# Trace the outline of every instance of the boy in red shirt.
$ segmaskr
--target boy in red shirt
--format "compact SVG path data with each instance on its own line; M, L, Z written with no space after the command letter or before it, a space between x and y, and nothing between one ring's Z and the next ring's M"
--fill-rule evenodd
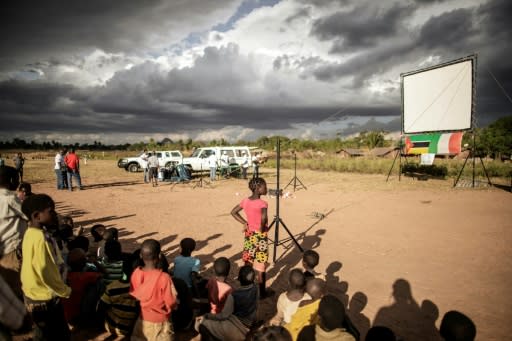
M164 341L172 341L174 338L173 328L169 318L172 310L176 305L176 300L175 291L171 277L165 272L158 268L158 264L160 255L160 246L159 242L153 239L148 239L143 242L140 253L144 266L136 269L131 276L130 285L131 283L130 294L140 301L141 315L135 325L132 335L131 340Z
M82 188L80 173L80 165L79 158L76 154L74 149L72 148L69 152L65 157L64 160L67 167L67 175L68 187L69 191L72 191L72 178L75 177L77 181L78 189L81 190Z
M208 293L208 297L211 309L210 312L212 314L217 314L222 312L226 300L233 290L233 289L226 281L230 271L230 264L229 260L225 257L221 257L216 259L214 263L214 268L215 276L210 278L207 284Z
M97 285L99 280L102 276L100 272L83 271L86 265L86 256L85 251L79 248L75 248L69 252L67 262L71 270L67 273L67 283L72 289L70 297L62 300L65 316L68 324L76 325L80 322L85 323L92 323L94 318L93 312L99 300L99 288Z

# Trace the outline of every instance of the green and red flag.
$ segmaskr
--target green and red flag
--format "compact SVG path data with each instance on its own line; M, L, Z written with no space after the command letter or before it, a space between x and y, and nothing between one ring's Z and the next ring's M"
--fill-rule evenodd
M418 134L404 136L405 153L408 154L428 154L426 153L441 155L458 154L461 152L462 132L456 132L452 133L440 133Z

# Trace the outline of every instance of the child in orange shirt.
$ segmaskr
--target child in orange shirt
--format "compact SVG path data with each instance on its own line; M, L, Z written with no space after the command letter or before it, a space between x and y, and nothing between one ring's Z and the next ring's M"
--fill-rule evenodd
M174 333L172 325L169 318L172 310L176 305L176 295L172 280L169 274L163 271L158 266L161 248L159 242L153 239L148 239L143 242L140 253L144 266L136 268L131 277L130 284L130 294L140 301L141 315L135 324L131 340L135 341L139 340L172 341L174 337Z

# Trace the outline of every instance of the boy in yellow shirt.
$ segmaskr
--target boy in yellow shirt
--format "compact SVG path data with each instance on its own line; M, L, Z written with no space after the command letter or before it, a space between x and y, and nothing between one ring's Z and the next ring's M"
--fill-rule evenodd
M27 309L30 313L35 324L34 340L70 340L70 332L64 316L64 312L60 298L64 297L69 298L72 289L66 285L64 281L66 268L56 243L45 227L57 223L57 216L55 210L55 204L50 196L43 194L37 194L29 197L22 203L22 211L30 220L29 227L25 233L22 244L22 259L21 274L22 290L24 294Z

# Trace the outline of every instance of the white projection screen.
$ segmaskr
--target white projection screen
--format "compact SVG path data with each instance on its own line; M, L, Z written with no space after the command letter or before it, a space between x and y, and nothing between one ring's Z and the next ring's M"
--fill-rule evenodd
M474 105L475 86L476 54L461 59L420 70L401 74L402 94L402 133L407 134L434 132L459 131L472 129Z

